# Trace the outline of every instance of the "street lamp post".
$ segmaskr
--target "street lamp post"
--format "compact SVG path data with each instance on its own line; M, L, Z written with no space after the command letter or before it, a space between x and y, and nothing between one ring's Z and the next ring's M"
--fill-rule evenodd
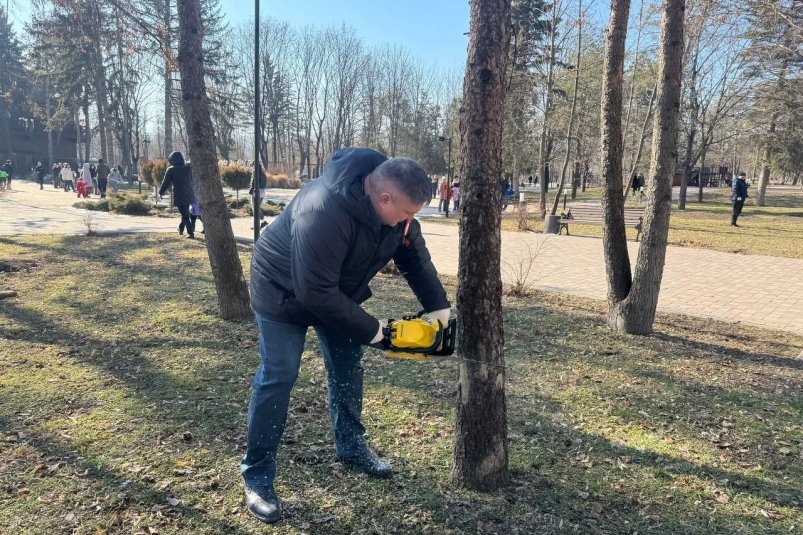
M255 0L254 8L255 10L254 69L254 160L253 203L253 228L254 246L256 246L260 232L260 205L261 181L260 156L259 152L261 135L260 130L260 107L259 70L259 45L260 15L260 0Z
M447 137L441 136L438 138L440 142L448 142L448 150L447 171L447 175L446 202L444 203L445 213L445 217L448 218L449 216L449 193L451 186L452 171L451 164L452 138L451 136Z

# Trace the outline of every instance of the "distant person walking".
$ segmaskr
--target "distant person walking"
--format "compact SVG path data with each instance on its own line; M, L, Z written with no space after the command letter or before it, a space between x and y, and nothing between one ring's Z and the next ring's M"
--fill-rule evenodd
M442 183L441 181L440 191L439 212L443 211L448 213L450 201L452 197L452 192L447 179L443 179Z
M12 161L9 159L3 164L2 169L6 173L4 187L7 191L11 189L11 184L14 173L14 167Z
M95 164L90 164L89 169L91 180L89 184L90 193L98 194L97 187L97 170Z
M34 169L37 178L37 182L38 182L40 186L40 190L44 189L43 187L44 179L47 174L45 167L41 161L38 161Z
M119 169L119 166L114 166L110 171L108 178L109 185L111 183L112 192L117 194L119 186L122 182L123 178Z
M740 172L736 180L733 181L732 190L732 198L733 206L731 222L731 226L738 227L737 220L742 210L745 201L748 196L748 186L746 182L746 172Z
M106 196L107 185L110 172L109 166L105 163L104 163L103 159L99 159L98 164L96 169L97 177L97 188L101 198L105 198Z
M91 190L93 182L90 169L90 164L84 163L82 171L76 183L77 195L78 198L84 197L85 198L89 198L89 194Z
M51 169L51 174L53 181L54 188L58 188L61 184L61 170L62 168L60 164L54 163Z
M455 182L452 187L452 197L454 205L454 210L455 212L459 211L460 203L460 186L459 182Z
M166 170L165 175L158 193L160 197L172 186L173 190L173 201L181 215L181 221L178 230L181 235L186 228L188 238L194 238L194 226L190 214L189 207L195 200L192 174L190 166L186 165L183 156L181 152L175 151L169 155L168 162L172 165Z
M75 192L76 191L73 180L74 180L74 177L72 169L69 163L63 163L60 171L61 181L63 183L64 191L66 192L71 191Z

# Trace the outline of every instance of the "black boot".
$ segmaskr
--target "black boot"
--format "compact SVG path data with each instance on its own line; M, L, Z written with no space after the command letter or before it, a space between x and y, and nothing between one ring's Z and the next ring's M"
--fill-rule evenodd
M392 477L392 470L389 464L383 461L366 443L356 455L348 457L337 456L337 460L374 478L386 479Z
M247 510L255 517L259 520L266 523L275 523L281 520L282 516L282 510L280 501L272 488L261 492L258 492L246 486L245 489Z

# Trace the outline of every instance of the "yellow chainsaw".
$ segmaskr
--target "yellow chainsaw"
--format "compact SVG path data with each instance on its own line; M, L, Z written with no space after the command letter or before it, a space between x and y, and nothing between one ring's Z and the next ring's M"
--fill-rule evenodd
M383 329L384 338L379 342L370 346L386 351L388 357L406 359L424 362L433 357L449 357L454 353L457 334L457 319L450 319L445 327L440 321L432 323L422 318L426 311L422 311L415 315L403 316L401 320L390 319Z

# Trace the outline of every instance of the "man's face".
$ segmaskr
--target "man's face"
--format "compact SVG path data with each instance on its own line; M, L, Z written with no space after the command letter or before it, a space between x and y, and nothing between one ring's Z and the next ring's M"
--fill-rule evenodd
M389 226L394 226L411 218L422 209L423 204L416 204L409 200L407 196L400 192L392 185L388 184L383 191L378 194L374 203L376 211L382 223Z

